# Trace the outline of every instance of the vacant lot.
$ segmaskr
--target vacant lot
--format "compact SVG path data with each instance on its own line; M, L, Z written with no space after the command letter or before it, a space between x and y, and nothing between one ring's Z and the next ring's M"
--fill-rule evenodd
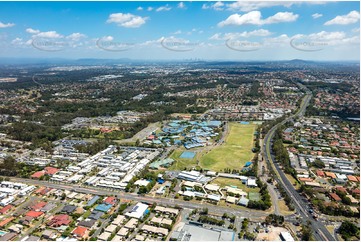
M237 186L237 188L241 189L245 192L259 192L260 189L258 188L252 188L248 187L244 184L242 184L241 180L228 178L218 177L212 181L212 184L216 184L222 187L229 186Z
M216 147L206 154L200 158L200 163L201 167L207 169L214 171L223 171L225 168L236 169L238 170L242 168L246 162L252 160L254 154L252 153L254 134L257 125L251 124L246 125L234 122L229 124L230 130L228 135L225 141L222 145Z

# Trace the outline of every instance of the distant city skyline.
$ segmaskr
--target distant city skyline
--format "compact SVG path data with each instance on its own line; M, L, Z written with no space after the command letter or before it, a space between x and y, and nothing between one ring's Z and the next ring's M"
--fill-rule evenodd
M2 46L0 57L31 58L66 58L70 59L89 58L102 58L115 59L126 58L142 60L178 60L191 59L214 60L286 60L297 59L327 61L360 60L360 3L356 1L350 2L267 2L263 1L241 2L169 2L0 2L0 42Z

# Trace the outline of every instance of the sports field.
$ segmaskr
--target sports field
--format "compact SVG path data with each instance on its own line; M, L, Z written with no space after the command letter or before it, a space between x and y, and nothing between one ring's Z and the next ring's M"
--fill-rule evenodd
M246 162L252 160L254 155L252 151L253 145L254 133L256 129L256 125L251 123L252 124L241 124L237 122L230 122L229 125L229 133L226 138L225 143L220 146L218 146L200 158L200 164L202 168L208 169L214 171L222 171L226 168L235 169L240 169L244 166Z
M172 170L179 170L181 171L185 169L186 168L190 169L188 168L196 167L197 165L197 155L192 158L180 158L182 154L183 154L185 150L181 148L180 149L176 149L170 156L169 158L171 158L175 160L175 162L167 169Z

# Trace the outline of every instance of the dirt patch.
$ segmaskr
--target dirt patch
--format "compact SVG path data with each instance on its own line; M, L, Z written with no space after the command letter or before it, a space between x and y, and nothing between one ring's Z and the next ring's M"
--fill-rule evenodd
M269 230L268 233L259 233L257 236L256 241L264 241L262 240L269 241L282 241L280 237L280 233L288 231L286 228L280 227L275 227L271 226L267 229Z

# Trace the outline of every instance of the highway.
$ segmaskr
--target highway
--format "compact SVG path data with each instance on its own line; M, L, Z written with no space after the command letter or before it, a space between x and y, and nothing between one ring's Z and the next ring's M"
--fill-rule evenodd
M331 241L335 241L335 239L329 232L321 221L318 221L312 218L311 214L307 210L308 202L297 192L291 183L287 178L276 162L274 157L271 153L271 141L274 136L276 130L285 123L293 118L302 117L305 113L305 111L313 95L307 90L306 95L303 99L299 109L297 113L287 118L282 122L272 127L266 135L264 141L264 156L267 162L269 162L272 168L276 174L276 179L279 184L281 184L290 197L292 199L296 209L300 216L303 222L310 221L312 227L314 231L314 238L318 241L324 241L328 240Z

